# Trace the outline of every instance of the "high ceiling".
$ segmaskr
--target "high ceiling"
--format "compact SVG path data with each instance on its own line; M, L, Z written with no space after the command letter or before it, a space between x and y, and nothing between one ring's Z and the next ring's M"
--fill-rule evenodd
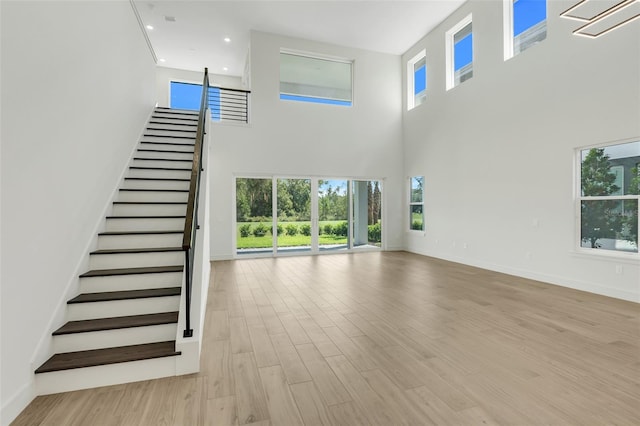
M154 28L147 31L161 66L200 71L206 66L214 74L242 75L249 45L250 30L254 30L398 55L403 53L462 4L466 0L376 1L310 1L306 0L286 1L260 0L256 1L178 0L134 0L145 26L150 25Z

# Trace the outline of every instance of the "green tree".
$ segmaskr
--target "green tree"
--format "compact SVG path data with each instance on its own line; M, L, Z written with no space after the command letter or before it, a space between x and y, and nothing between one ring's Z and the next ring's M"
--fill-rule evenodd
M589 242L592 248L599 248L598 240L602 238L616 238L616 231L619 227L620 221L620 214L616 212L619 202L614 200L584 200L581 204L581 237L583 241ZM583 196L605 196L613 194L620 189L615 183L615 175L610 172L610 166L609 156L605 154L604 149L593 148L588 153L582 163L581 170L581 187Z

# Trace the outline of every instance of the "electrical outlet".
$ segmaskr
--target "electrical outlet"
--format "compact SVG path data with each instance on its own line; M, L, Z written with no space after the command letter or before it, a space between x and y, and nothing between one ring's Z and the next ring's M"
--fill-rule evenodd
M615 269L616 274L622 274L623 272L623 266L621 265L617 265L616 264Z

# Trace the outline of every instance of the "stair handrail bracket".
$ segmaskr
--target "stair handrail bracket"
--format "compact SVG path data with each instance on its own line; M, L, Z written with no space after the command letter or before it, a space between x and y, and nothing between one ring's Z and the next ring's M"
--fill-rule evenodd
M202 158L204 142L206 118L208 103L208 93L209 87L208 68L205 68L202 88L202 92L194 150L193 163L191 173L182 247L185 254L185 327L183 334L183 338L189 338L193 336L193 329L191 326L191 298L192 292L195 251L195 246L196 232L199 227L198 220L198 212L200 181L202 166Z

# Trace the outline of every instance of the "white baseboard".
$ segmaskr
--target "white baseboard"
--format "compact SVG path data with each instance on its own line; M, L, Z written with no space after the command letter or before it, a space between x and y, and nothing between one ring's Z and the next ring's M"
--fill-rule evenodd
M406 249L406 251L416 254L432 257L453 262L520 277L568 288L623 300L640 303L640 298L636 293L612 288L580 280L576 280L571 278L529 270L488 262L437 254Z
M8 426L36 396L35 382L32 380L23 386L10 397L9 397L0 409L0 426Z

